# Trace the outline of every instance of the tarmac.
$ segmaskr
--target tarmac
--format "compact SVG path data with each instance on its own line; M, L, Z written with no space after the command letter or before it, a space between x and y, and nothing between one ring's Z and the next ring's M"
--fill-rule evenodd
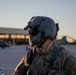
M0 68L2 72L6 75L12 75L13 72L15 68L23 56L25 56L27 52L26 49L27 46L30 47L29 45L20 45L16 46L12 46L5 48L4 49L0 48ZM63 47L64 47L71 52L76 56L76 45L63 45ZM0 73L0 75L1 75L1 74Z

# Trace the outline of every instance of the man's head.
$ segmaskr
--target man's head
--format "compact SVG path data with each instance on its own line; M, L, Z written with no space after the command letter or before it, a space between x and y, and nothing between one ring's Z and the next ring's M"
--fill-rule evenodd
M58 25L55 24L55 23L51 18L42 16L35 16L37 17L32 17L25 28L24 29L28 30L30 38L31 45L33 46L38 44L41 43L43 44L47 38L51 39L52 40L56 39L58 29Z

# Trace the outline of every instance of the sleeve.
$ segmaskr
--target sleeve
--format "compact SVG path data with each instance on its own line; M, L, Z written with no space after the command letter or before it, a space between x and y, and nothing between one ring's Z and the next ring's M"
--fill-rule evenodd
M66 61L65 61L63 66L63 70L65 73L65 75L76 75L76 58L73 56L69 56Z
M28 68L28 66L25 66L25 64L27 57L25 57L27 56L23 57L15 69L15 70L12 75L26 75Z

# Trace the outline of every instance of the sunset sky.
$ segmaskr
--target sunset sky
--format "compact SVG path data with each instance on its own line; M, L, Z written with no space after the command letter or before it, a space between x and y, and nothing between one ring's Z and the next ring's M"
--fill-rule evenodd
M56 22L59 22L60 32L59 30L59 35L67 35L76 39L76 0L0 0L0 27L16 28L24 28L24 25L25 27L28 21L29 21L32 16L47 16L51 18Z

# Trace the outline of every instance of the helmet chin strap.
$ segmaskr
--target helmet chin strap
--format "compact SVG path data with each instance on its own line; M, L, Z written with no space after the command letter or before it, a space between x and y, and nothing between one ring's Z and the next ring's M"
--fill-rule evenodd
M53 47L53 43L54 45L53 41L49 41L49 42L46 47L46 50L48 50Z

